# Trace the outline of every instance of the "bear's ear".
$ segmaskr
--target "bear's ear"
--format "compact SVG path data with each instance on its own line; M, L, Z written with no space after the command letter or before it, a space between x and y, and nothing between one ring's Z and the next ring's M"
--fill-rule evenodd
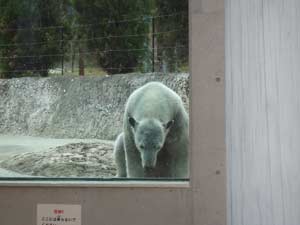
M164 124L165 129L170 129L174 123L174 120L169 121L168 123Z
M130 125L131 125L134 129L137 123L133 117L129 117L128 120Z

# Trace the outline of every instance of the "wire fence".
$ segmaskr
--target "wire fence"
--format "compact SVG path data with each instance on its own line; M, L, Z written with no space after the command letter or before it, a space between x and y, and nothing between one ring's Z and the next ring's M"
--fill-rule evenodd
M142 23L147 22L154 19L165 18L170 17L174 17L178 16L187 15L187 12L178 12L176 13L160 15L141 15L137 17L129 19L125 19L115 20L106 19L106 21L103 21L95 23L77 24L71 25L70 27L74 29L77 28L87 27L101 25L113 24L118 23L118 24L131 22ZM0 28L1 31L13 31L30 30L32 31L48 29L61 29L66 27L62 25L58 25L60 26L52 26L34 27L30 27L10 28Z
M184 33L188 33L188 27L174 29L158 30L155 26L155 19L172 19L173 21L180 16L188 16L186 12L175 13L162 15L142 15L135 18L116 20L108 20L97 23L75 24L68 26L69 33L76 33L76 29L80 29L102 25L130 23L145 23L150 24L151 28L149 32L114 35L86 36L81 38L65 37L64 32L65 26L24 27L16 28L0 28L0 34L8 32L23 32L25 31L33 33L48 30L57 30L58 37L52 40L38 41L15 42L6 44L0 44L0 64L7 63L10 67L2 72L0 68L0 77L3 72L10 74L19 73L29 73L33 74L44 73L61 73L63 76L65 72L71 71L71 73L75 73L74 65L78 66L79 75L83 75L82 69L97 67L101 69L96 60L93 65L91 58L95 58L104 55L112 61L114 61L114 53L121 54L125 54L129 52L141 52L149 58L145 59L133 66L129 65L122 65L118 66L108 65L102 70L113 72L118 71L161 72L173 72L168 69L170 62L176 69L184 64L187 70L188 60L188 34L185 42L179 44L175 41L168 45L163 45L158 42L159 38L163 38ZM93 51L89 48L83 50L77 47L92 44L97 45L98 41L102 40L113 41L122 41L134 38L144 38L148 40L143 48L114 48L108 47L100 50L98 49ZM45 52L32 53L32 48L43 48L48 46L59 46L61 50L59 53ZM43 65L43 58L50 58L56 62L56 66ZM16 52L10 52L16 48L20 48L28 50L28 54ZM20 61L23 63L21 68L11 66L10 65ZM42 61L38 66L32 66L35 61Z
M89 38L85 38L78 40L68 39L64 39L52 40L51 43L59 43L63 42L76 43L88 42L89 41L105 39L119 38L138 37L146 37L150 35L154 35L156 36L170 33L183 32L188 32L188 29L177 29L173 30L170 30L162 32L149 32L141 34L137 34L119 35L110 35L97 37ZM4 44L0 44L0 49L1 47L14 46L22 46L41 45L46 45L50 43L47 41L43 41L45 42L34 42L22 43Z

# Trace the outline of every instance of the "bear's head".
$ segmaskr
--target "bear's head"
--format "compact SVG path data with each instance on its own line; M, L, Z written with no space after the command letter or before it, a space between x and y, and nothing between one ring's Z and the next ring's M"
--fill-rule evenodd
M163 148L165 141L167 135L169 131L174 123L174 120L171 120L166 123L161 122L157 119L150 118L144 119L140 121L136 121L133 117L129 117L129 123L132 129L134 136L134 140L136 147L140 153L142 162L143 169L155 168L157 159L157 155L159 151Z

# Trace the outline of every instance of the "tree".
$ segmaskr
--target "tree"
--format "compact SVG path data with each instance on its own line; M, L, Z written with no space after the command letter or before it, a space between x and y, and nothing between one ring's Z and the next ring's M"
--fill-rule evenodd
M61 55L64 50L61 47L61 34L63 27L64 14L63 12L66 1L61 1L60 4L52 0L12 0L8 1L4 0L0 0L0 4L3 8L0 14L0 76L7 78L29 75L34 76L47 76L49 68L50 68L57 62L61 60Z
M149 25L149 21L144 15L149 13L150 4L149 1L135 0L72 0L72 3L78 14L78 22L81 24L90 24L85 26L78 26L79 38L90 40L85 43L87 48L97 59L99 65L110 74L122 73L126 73L134 71L140 66L146 56L148 39Z
M162 1L158 0L155 0L156 10L156 14L162 15L155 20L156 32L162 32L170 30L178 30L178 32L172 32L157 36L158 60L161 65L167 66L169 71L176 71L180 69L177 67L187 66L188 62L188 43L189 39L188 34L188 0L166 0ZM175 47L173 48L164 48L166 47Z

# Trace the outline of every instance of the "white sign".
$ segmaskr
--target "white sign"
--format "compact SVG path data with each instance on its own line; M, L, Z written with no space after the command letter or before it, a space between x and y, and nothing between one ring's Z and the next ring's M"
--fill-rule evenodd
M55 204L38 204L37 207L37 225L81 225L81 205L75 205Z

